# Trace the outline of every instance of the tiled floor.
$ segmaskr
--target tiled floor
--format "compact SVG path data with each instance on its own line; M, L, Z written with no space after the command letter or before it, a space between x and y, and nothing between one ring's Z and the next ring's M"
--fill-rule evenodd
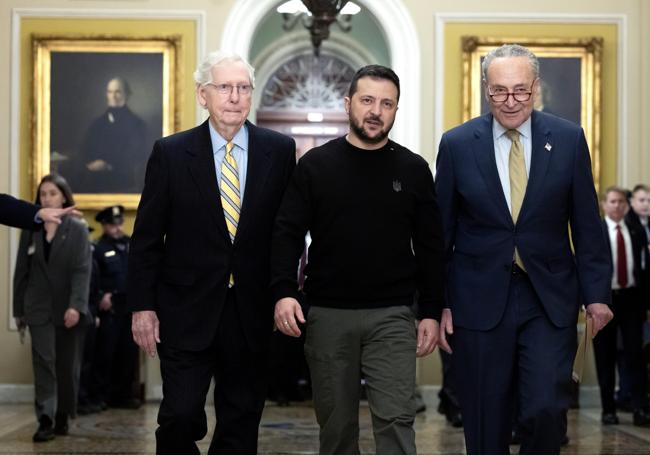
M111 410L96 415L81 417L72 422L69 436L61 437L44 444L33 444L30 439L35 429L31 405L0 405L0 454L130 454L151 454L155 452L154 433L157 404L149 404L137 411ZM599 422L599 411L595 409L570 411L569 426L570 445L562 450L562 454L581 455L642 455L650 455L650 429L640 429L632 426L630 414L621 414L622 425L603 428ZM259 454L298 455L317 454L318 432L312 409L307 406L281 408L270 405L265 410L260 433ZM464 453L462 431L448 426L442 417L432 410L418 416L416 423L418 453L422 455L447 454L459 455ZM374 449L367 406L361 406L361 454L374 454ZM207 452L208 439L199 444L203 454Z

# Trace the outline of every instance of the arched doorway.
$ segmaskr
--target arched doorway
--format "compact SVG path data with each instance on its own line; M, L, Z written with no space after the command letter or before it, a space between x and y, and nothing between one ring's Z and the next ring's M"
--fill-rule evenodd
M382 31L382 37L386 42L390 57L390 65L400 77L402 86L409 90L403 90L400 101L400 114L397 118L391 135L396 141L417 152L420 144L420 48L414 25L408 12L401 0L384 0L377 2L358 0L358 3L372 14ZM280 2L276 0L239 0L234 5L226 21L220 48L231 50L249 58L258 25Z

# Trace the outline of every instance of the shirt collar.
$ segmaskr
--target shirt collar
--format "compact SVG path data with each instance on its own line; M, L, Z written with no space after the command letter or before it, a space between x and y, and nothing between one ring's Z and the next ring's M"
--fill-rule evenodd
M530 116L525 122L520 125L517 129L522 137L529 139L532 137L532 121ZM493 117L493 137L497 139L504 135L508 130L503 126Z
M247 151L248 145L248 130L245 123L237 132L233 138L232 143L239 148L244 151ZM208 121L209 129L214 153L225 147L228 141L221 136L214 128L211 122Z
M620 221L618 223L613 220L607 216L605 216L605 220L608 226L608 229L611 230L615 230L617 226L621 226L622 229L624 226L624 221L623 219Z

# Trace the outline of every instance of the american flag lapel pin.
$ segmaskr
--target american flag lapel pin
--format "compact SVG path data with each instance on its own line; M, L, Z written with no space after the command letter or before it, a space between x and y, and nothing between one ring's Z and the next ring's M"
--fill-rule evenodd
M544 147L546 150L550 152L552 148L551 144L547 142Z

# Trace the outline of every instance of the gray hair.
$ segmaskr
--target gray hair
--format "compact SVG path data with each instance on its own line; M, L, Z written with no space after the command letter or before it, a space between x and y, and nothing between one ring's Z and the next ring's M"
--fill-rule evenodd
M482 74L483 80L487 82L487 70L489 66L495 58L526 57L528 58L535 80L539 77L539 61L535 55L535 54L525 47L517 44L505 44L490 51L483 60L482 65Z
M246 60L236 53L217 50L208 54L193 74L194 79L197 85L204 85L212 82L212 75L211 71L213 67L227 63L242 62L248 70L250 83L254 89L255 84L254 69Z

